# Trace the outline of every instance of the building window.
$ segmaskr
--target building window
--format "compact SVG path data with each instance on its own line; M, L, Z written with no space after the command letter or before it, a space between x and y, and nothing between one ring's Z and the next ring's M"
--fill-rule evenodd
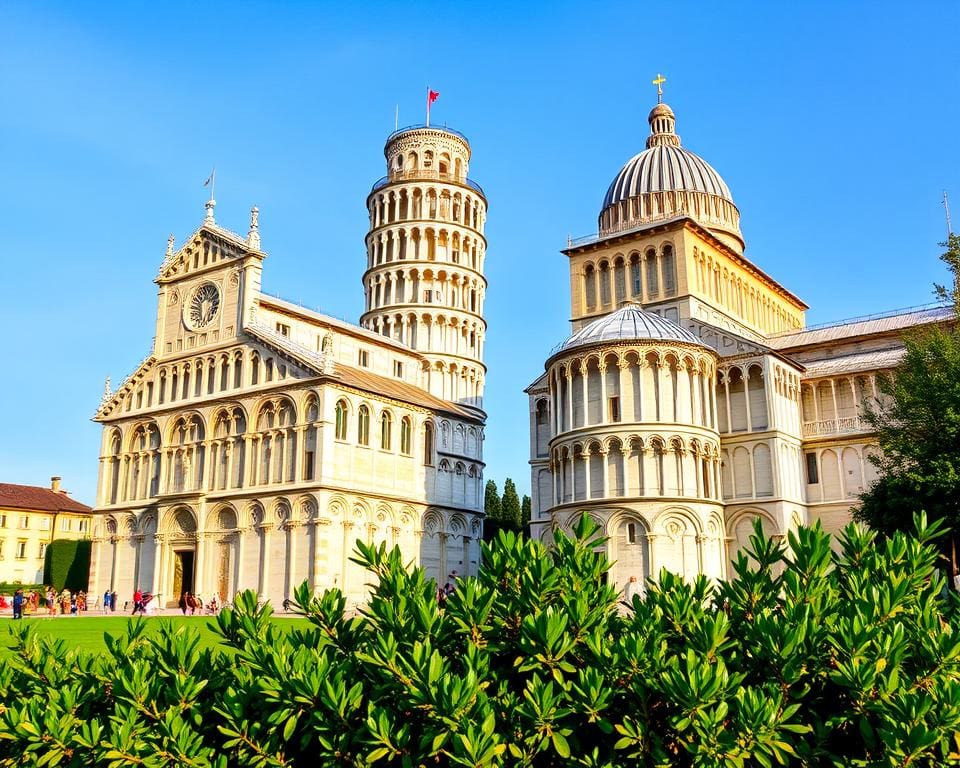
M411 438L411 422L409 417L404 417L401 422L400 445L400 452L405 455L410 455L412 451Z
M44 531L49 530L50 524L50 519L44 515L40 520L40 530Z
M78 521L78 528L79 532L84 533L88 532L89 526L89 521L84 519Z
M600 301L601 305L606 305L610 304L609 266L606 262L600 264L599 276L600 284Z
M0 514L0 528L6 528L7 526L7 516L4 514Z
M630 522L627 526L627 539L629 544L637 544L637 536L636 523Z
M347 438L347 406L345 401L341 400L336 403L335 410L335 438L344 442Z
M361 349L358 354L358 364L362 367L369 367L369 354L367 350Z
M68 518L62 518L60 526L61 531L65 532L69 532L71 529L71 520Z
M619 397L617 396L611 396L609 399L609 420L612 422L619 422L621 419Z
M593 310L596 304L596 294L595 273L593 265L588 265L585 271L584 276L585 302L588 310Z
M428 290L424 292L424 303L432 303L433 299L433 292L429 290Z
M277 322L276 325L276 331L281 335L285 337L290 337L290 325Z
M44 558L47 545L47 543L43 542L42 541L39 545L39 553L38 555L40 559Z
M381 449L386 450L391 450L392 442L392 416L388 411L384 411L381 416Z
M811 452L805 454L806 460L807 484L818 484L818 470L816 453Z
M434 459L433 455L434 451L434 428L432 422L427 422L425 425L424 436L424 464L430 466L434 465Z
M676 283L675 260L672 246L666 245L662 248L661 261L661 269L663 277L664 296L673 296L676 291Z
M16 559L26 559L26 554L27 540L18 540L17 544L16 553Z
M19 523L18 527L21 529L25 529L29 528L29 516L21 516L19 519Z
M365 446L369 445L369 408L365 405L361 405L358 410L358 444Z
M0 539L0 559L3 559L4 555L3 548L4 550L4 540Z
M394 361L394 376L398 378L403 378L403 363L400 361Z

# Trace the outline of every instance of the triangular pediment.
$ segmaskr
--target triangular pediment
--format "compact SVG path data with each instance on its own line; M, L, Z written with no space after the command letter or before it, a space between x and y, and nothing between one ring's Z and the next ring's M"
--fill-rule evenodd
M242 236L206 221L176 250L170 249L159 270L156 282L166 282L210 267L221 267L232 261L238 261L251 254L265 256L261 252L252 248Z

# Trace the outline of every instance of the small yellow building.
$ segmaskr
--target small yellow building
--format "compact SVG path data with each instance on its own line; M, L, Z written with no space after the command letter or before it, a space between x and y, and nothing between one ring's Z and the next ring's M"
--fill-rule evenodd
M0 483L0 583L19 583L30 584L42 582L45 549L53 539L83 539L89 537L91 508L71 498L60 486L61 478L54 476L50 488L4 483Z

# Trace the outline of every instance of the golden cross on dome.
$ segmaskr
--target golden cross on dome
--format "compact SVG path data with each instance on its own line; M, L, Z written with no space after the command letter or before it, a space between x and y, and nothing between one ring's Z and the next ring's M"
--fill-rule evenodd
M662 75L658 73L657 77L651 83L657 86L658 103L662 103L662 99L663 93L662 84L666 82L666 79Z

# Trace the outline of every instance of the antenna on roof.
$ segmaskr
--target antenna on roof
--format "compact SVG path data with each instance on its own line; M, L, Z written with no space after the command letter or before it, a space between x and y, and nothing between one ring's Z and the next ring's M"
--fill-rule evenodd
M945 210L946 222L948 238L952 235L952 228L949 205L947 190L943 190L943 203Z

